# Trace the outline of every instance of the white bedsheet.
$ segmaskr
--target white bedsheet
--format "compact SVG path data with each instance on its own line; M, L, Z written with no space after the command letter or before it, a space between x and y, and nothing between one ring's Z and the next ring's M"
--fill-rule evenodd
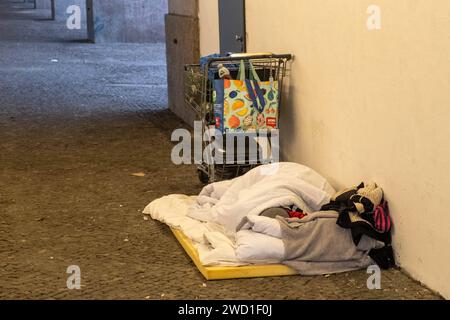
M169 195L156 200L151 203L144 209L143 213L151 216L151 218L183 232L188 238L192 240L199 253L199 258L203 265L208 266L238 266L247 265L248 263L239 260L236 256L236 246L235 241L227 236L222 227L216 224L202 222L191 218L187 216L188 209L196 203L197 197L191 197L183 195Z
M236 235L237 246L236 251L236 256L238 260L253 264L272 264L280 263L285 260L285 248L282 240L262 233L255 232L251 230L241 230Z
M145 208L143 213L171 227L181 230L186 236L192 240L198 251L200 260L204 266L240 266L252 264L262 264L278 263L283 261L284 253L284 247L281 240L267 235L247 230L243 230L237 233L235 240L227 235L221 227L212 223L202 222L191 218L187 216L187 212L196 200L196 197L190 197L182 195L170 195L154 201ZM272 222L275 227L280 225L273 219L265 218ZM262 217L255 217L260 222ZM262 224L254 224L259 226Z
M325 204L329 202L331 197L335 192L327 180L308 167L294 163L280 163L271 165L262 166L252 170L245 175L234 180L216 183L206 186L199 195L198 204L189 210L188 216L197 220L208 222L213 222L225 227L228 232L234 233L239 231L244 217L258 215L264 210L276 207L294 205L306 212L311 213L319 210Z
M251 264L266 264L282 262L285 258L284 245L281 239L280 225L276 220L258 216L263 211L269 208L294 204L308 212L316 211L324 204L328 202L334 190L325 179L314 171L302 165L290 163L280 163L276 174L267 176L263 170L271 166L263 166L251 171L244 176L233 180L212 184L204 188L199 197L191 197L183 195L170 195L154 201L145 208L144 213L159 221L182 231L187 237L191 239L198 250L200 260L204 266L239 266ZM250 219L241 230L237 230L244 218Z

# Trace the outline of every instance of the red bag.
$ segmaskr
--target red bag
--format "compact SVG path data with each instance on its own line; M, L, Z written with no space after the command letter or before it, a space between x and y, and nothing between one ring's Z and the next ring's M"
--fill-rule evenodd
M374 212L374 216L375 226L377 230L381 232L386 233L390 231L392 225L390 215L388 203L387 201L383 201L380 205L377 206Z

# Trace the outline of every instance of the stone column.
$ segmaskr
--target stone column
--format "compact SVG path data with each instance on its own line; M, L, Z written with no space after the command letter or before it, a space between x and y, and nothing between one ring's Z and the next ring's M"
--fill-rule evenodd
M82 23L85 27L86 25L86 0L52 0L52 18L57 21L64 21L71 15L66 12L68 7L72 5L76 5L80 6L82 17Z
M186 64L198 64L200 56L199 24L198 15L198 0L170 0L169 5L169 13L166 17L166 47L167 61L168 87L169 109L189 125L193 126L196 115L192 109L186 105L184 96L185 84L185 78L184 76Z
M149 42L163 42L165 38L164 21L164 16L168 10L168 0L101 0L87 0L88 18L88 28L89 40L96 43L103 42L134 42L138 43Z

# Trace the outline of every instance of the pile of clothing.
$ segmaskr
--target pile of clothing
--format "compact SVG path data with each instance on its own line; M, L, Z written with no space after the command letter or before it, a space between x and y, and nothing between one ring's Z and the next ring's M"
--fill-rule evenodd
M363 184L337 193L326 179L310 168L294 163L278 163L255 168L243 176L229 181L223 181L206 186L198 196L172 195L154 201L143 211L154 219L180 230L193 241L199 253L200 261L206 266L240 266L252 264L282 263L294 268L301 275L317 275L349 271L367 267L375 263L384 268L391 267L394 263L390 239L391 224L387 204L384 200L382 190L374 184Z
M343 228L350 229L354 243L358 245L364 235L384 243L382 248L370 250L369 254L380 267L386 269L395 266L394 254L391 245L391 232L392 225L388 203L384 198L383 190L375 183L366 184L362 182L360 185L349 188L339 192L335 195L330 203L322 207L322 210L329 211L338 212L337 224Z

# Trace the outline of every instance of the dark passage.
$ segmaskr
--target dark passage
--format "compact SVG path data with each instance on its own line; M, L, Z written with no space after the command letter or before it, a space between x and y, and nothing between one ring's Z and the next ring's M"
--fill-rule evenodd
M16 1L0 0L0 298L47 299L61 298L152 299L194 298L207 299L250 299L401 298L438 298L396 269L383 274L382 291L370 291L365 287L368 275L363 271L325 277L295 277L212 282L207 285L166 227L152 221L144 221L140 211L152 200L165 194L178 193L197 194L201 188L193 167L176 167L170 160L171 145L170 136L173 129L183 127L182 123L166 109L167 102L164 46L160 44L131 44L95 45L83 43L84 34L67 30L63 24L48 20L50 13L44 10L33 10L31 5ZM82 276L82 290L69 291L66 287L66 268L71 265L80 265ZM144 172L146 177L135 177L132 173Z

